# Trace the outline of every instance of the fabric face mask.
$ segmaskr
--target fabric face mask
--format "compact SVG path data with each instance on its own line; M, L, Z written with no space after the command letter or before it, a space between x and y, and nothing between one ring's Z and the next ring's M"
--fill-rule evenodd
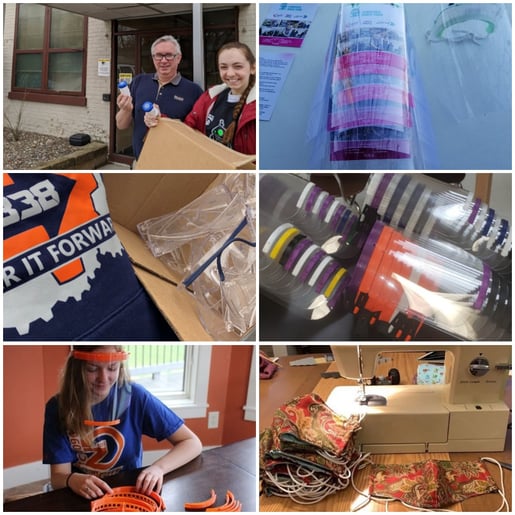
M481 461L470 461L454 462L442 460L430 460L411 464L374 464L370 476L369 492L371 497L383 500L398 500L407 506L429 509L438 509L460 502L468 498L488 493L498 492L499 490L493 478Z

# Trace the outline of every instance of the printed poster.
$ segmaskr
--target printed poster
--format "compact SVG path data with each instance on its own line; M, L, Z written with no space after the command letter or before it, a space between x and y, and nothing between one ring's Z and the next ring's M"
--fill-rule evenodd
M260 120L266 121L270 120L282 87L291 67L295 54L286 52L280 53L261 50L259 60L259 100Z
M260 45L282 46L286 47L297 48L301 47L304 39L310 27L317 9L317 4L287 4L283 3L272 6L260 28L259 39Z

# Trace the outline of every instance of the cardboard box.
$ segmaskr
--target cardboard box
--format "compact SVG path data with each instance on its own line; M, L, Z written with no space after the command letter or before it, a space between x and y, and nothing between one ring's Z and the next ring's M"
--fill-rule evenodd
M162 118L157 126L148 131L142 150L136 164L135 169L142 170L232 170L237 169L248 170L255 169L255 156L246 155L235 151L207 137L198 131L191 128L178 120Z
M164 215L178 210L192 201L209 188L223 181L223 174L211 173L110 173L103 176L109 206L114 227L132 262L136 274L157 306L182 341L213 341L200 322L195 301L185 290L177 288L181 278L176 275L158 259L154 257L138 233L137 224L148 219ZM239 340L235 334L232 340Z

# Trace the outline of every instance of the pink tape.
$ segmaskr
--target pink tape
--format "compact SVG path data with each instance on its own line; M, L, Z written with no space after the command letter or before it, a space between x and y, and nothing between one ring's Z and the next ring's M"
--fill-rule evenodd
M365 75L381 75L394 77L402 81L407 84L407 76L405 70L385 64L373 64L375 63L348 65L344 65L344 61L342 57L335 59L335 65L333 71L333 80L337 80L350 79L354 76Z
M333 95L333 101L335 100L338 105L345 105L367 100L372 102L379 99L411 107L413 104L412 96L406 91L390 87L380 84L368 84L342 90Z
M342 129L348 129L367 126L373 126L397 128L401 130L405 127L412 127L411 115L409 110L382 106L381 108L373 107L357 107L330 113L328 122L329 126L329 130Z
M352 66L368 64L369 65L373 65L390 66L405 71L407 68L407 60L403 57L399 55L391 53L372 51L366 51L362 52L355 52L343 55L338 58L340 68L347 68Z
M259 41L260 45L266 45L286 47L295 48L300 48L304 39L302 38L275 37L275 36L260 36Z

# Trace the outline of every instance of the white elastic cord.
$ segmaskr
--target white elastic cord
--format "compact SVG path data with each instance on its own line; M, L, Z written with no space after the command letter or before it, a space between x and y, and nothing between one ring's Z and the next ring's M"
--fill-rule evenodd
M480 461L485 461L497 465L499 469L501 487L497 490L502 499L502 503L496 511L499 512L503 510L504 506L506 506L506 511L509 512L510 510L509 504L505 496L504 477L503 470L501 465L498 461L493 458L489 457L482 457Z
M288 497L295 502L299 504L313 504L338 491L347 488L353 481L353 473L364 466L364 458L361 454L357 459L353 461L350 454L338 457L327 451L319 450L318 454L328 460L338 465L344 469L342 473L329 475L316 472L302 465L295 466L287 462L281 462L285 467L287 474L275 474L269 471L265 471L268 480L277 490L273 494L283 497Z

